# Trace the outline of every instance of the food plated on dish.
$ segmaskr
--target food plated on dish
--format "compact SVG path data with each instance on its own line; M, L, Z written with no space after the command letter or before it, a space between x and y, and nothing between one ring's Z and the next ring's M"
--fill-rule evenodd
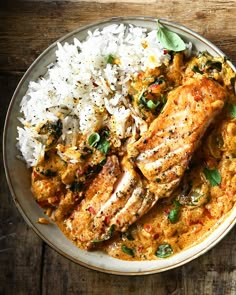
M17 146L21 153L21 158L26 162L31 175L30 187L37 204L45 210L45 216L41 213L37 228L57 226L76 247L72 249L91 255L104 252L105 257L112 257L142 263L146 261L170 261L175 258L202 243L221 225L234 208L236 191L235 180L236 163L235 120L235 71L227 59L195 44L192 36L188 39L167 22L147 19L148 24L121 19L90 28L83 38L76 34L54 46L55 57L48 62L46 70L26 84L24 94L19 99L20 103L19 122L17 126ZM157 267L153 266L147 271L157 271Z

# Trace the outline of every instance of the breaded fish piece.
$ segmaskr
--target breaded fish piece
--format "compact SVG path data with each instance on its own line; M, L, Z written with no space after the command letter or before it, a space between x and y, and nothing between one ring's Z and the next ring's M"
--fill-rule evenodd
M144 176L149 181L148 188L155 193L157 199L169 196L173 190L179 183L184 172L187 167L193 153L197 147L208 126L223 107L226 99L226 90L218 83L210 79L204 77L196 79L190 78L181 86L169 93L167 104L160 115L152 122L147 132L136 142L129 148L129 154Z

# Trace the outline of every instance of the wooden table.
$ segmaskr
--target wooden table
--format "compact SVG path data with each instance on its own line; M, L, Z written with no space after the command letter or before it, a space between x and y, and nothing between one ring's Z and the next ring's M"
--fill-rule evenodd
M0 295L51 294L143 294L188 294L208 294L229 295L236 294L236 227L231 231L217 246L201 257L179 268L162 273L153 275L134 277L125 277L106 274L87 269L72 262L61 256L47 245L28 227L15 207L7 186L1 156L0 163ZM74 1L70 2L58 1L41 1L36 0L22 1L7 0L0 3L0 92L1 105L0 128L2 134L5 115L13 92L18 82L30 64L50 43L79 26L107 17L123 15L141 15L161 17L180 23L203 35L214 43L227 54L230 59L236 64L235 36L236 28L236 1L204 0L193 1L189 0L180 1L176 0L163 1L159 0L144 1L140 0L100 1L93 2L87 1Z

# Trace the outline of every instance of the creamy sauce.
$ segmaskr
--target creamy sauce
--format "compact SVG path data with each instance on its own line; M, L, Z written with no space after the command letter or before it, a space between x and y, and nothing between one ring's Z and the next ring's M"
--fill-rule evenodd
M215 120L206 133L187 168L180 184L170 196L159 200L151 210L139 219L135 214L142 211L149 201L153 200L136 179L136 174L127 173L114 190L112 183L106 183L104 188L102 179L96 185L92 182L103 169L106 158L103 153L91 147L83 137L77 140L77 149L73 150L70 146L55 146L54 138L50 138L50 146L45 158L32 170L32 190L38 203L46 210L46 214L52 218L69 238L73 240L78 246L82 247L73 234L77 223L79 227L86 227L86 220L90 219L92 214L96 214L95 228L101 226L104 211L110 212L110 219L115 218L114 225L119 218L125 232L115 233L113 237L107 241L95 243L95 249L100 248L111 256L126 260L149 260L166 257L198 243L208 235L220 221L234 206L236 199L236 119L232 114L231 106L236 104L236 98L234 94L233 81L235 75L226 63L220 59L215 60L207 54L185 61L182 54L175 54L172 65L167 68L162 67L139 74L130 85L131 104L133 108L138 108L143 115L143 119L148 126L160 112L160 108L154 107L159 101L162 108L164 99L170 91L182 84L185 78L197 75L204 75L216 80L227 90L228 100L223 111ZM111 144L107 155L116 155L121 163L127 151L127 143L118 148L114 145L115 139L111 131L108 140ZM145 162L158 151L165 150L165 142L139 155L137 160ZM99 197L97 201L97 207L87 205L87 201L108 191L112 192L108 202L99 204ZM146 163L148 169L160 169L165 159L160 158ZM223 65L220 73L215 69L204 68L203 64L213 64L219 62ZM168 158L174 158L179 151L187 150L190 146L185 145L168 153ZM74 153L79 161L72 163L66 160L66 154ZM149 91L140 105L140 92L147 87L151 87ZM116 209L112 204L119 201L122 208L114 218ZM125 225L128 219L138 220L127 229ZM173 173L177 173L176 166L167 170L168 177ZM172 126L168 132L173 132L185 126ZM175 116L189 117L187 112L183 111ZM160 75L164 82L159 84L154 82ZM119 169L114 173L115 181L119 178ZM64 160L58 156L58 151L65 154ZM87 206L81 216L79 211L83 206ZM201 69L201 74L195 72L196 68ZM137 175L142 178L140 172L136 171ZM78 220L72 223L76 215ZM142 203L139 197L143 197ZM129 200L124 202L130 196Z

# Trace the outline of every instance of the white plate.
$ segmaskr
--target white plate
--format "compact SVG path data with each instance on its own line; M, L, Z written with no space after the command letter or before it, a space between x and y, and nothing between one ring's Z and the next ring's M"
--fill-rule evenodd
M25 163L17 159L18 151L15 146L16 146L17 129L19 113L19 104L27 89L29 81L35 80L41 75L46 73L48 65L56 60L55 53L57 47L55 42L42 53L29 68L18 85L11 101L6 118L5 124L3 144L4 165L9 186L16 205L28 224L47 244L66 257L84 266L97 270L109 273L124 275L140 275L160 272L180 266L192 260L206 252L222 239L234 225L236 221L236 206L232 210L224 220L204 241L197 245L172 256L170 258L151 261L129 262L116 259L108 256L100 252L87 252L77 248L70 240L68 240L55 224L45 225L37 223L39 217L43 216L43 210L38 206L33 197L30 188L30 172L26 167ZM88 30L93 30L97 28L102 28L113 23L120 23L131 24L144 27L148 29L156 29L156 19L148 17L115 17L110 19L106 19L77 29L59 40L62 43L67 42L72 43L75 36L80 40L86 39ZM184 40L192 42L194 47L198 51L207 51L214 56L225 56L222 52L209 41L192 31L183 26L164 20L160 20L163 24L173 31L177 32ZM230 64L234 71L236 70L232 64Z

